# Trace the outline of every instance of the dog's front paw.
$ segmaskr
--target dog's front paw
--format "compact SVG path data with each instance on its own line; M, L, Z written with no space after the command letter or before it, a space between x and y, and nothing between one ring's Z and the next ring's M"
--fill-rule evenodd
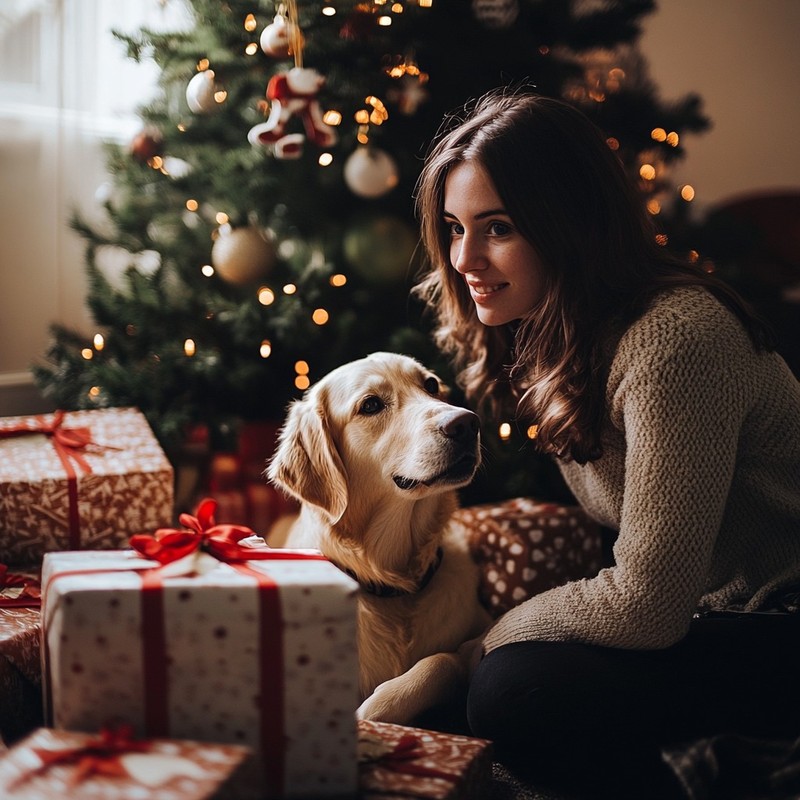
M401 691L397 691L397 679L392 679L379 685L370 696L365 699L357 710L356 715L357 719L386 722L405 725L411 722L414 717L414 712L403 701Z

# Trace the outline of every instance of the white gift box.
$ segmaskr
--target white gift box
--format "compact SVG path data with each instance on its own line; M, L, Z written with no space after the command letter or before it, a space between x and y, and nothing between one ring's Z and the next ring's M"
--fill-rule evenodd
M262 756L268 792L276 797L331 796L355 792L357 784L355 711L359 701L356 626L357 584L314 551L277 551L279 560L251 561L238 565L220 562L205 553L197 554L207 572L169 576L179 570L178 562L163 568L131 551L84 551L47 553L42 572L43 681L48 720L56 728L93 732L110 723L126 722L141 736L246 744Z

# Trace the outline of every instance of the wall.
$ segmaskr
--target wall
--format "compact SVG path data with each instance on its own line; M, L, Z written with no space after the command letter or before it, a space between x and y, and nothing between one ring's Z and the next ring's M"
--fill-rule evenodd
M675 183L692 183L698 194L693 206L696 215L723 198L759 189L800 188L800 158L796 157L800 107L795 98L800 87L800 48L795 44L800 27L800 2L789 0L660 0L658 11L646 19L641 44L655 82L666 100L692 92L699 94L714 125L708 133L684 138L688 156L675 170ZM58 118L60 129L44 117L23 122L0 112L0 415L31 412L47 406L28 379L27 366L45 351L48 323L58 321L90 329L83 304L84 290L81 242L64 224L71 204L92 205L94 193L103 180L96 132L88 132L81 119ZM74 19L77 8L87 9L87 0L61 0L55 7L61 15L59 26L42 27L42 53L59 52L51 36L60 29L67 46L94 54L105 34ZM99 99L127 94L95 68L73 71L62 91L68 96L93 80ZM64 68L63 52L58 63L43 62L25 78L46 94L52 90L52 76ZM132 31L132 18L120 23L116 4L107 6L102 0L90 0L96 16L90 21L96 26L104 22L101 12L113 11L115 25ZM161 7L157 0L126 0L128 14ZM81 155L80 161L55 157L68 145ZM8 51L6 72L21 58ZM119 136L129 141L132 129Z
M725 198L762 189L790 188L800 191L800 159L797 154L800 125L800 48L796 45L800 29L800 2L792 0L659 0L657 12L647 18L640 46L650 65L651 75L664 99L678 98L691 91L700 95L713 127L704 133L685 137L687 156L675 171L675 183L691 183L697 192L695 214Z

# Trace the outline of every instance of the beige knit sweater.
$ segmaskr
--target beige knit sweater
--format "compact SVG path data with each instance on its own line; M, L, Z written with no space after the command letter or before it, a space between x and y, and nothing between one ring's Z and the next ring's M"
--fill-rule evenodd
M800 385L778 354L758 354L735 316L704 290L683 288L666 292L622 335L612 361L606 395L608 416L602 458L588 464L560 463L561 471L580 504L599 522L620 532L614 547L615 565L592 578L575 581L533 597L501 617L485 637L485 652L507 643L526 640L575 641L622 648L664 648L682 638L696 609L756 608L772 590L800 578Z

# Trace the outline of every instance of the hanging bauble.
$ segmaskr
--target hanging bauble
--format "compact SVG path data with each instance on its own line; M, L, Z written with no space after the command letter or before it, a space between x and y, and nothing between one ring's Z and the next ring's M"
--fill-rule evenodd
M262 230L254 227L243 227L232 229L222 229L212 248L211 256L212 264L218 274L223 280L236 285L244 285L255 282L270 273L276 262L276 251L273 243Z
M186 100L191 111L198 114L214 113L220 109L221 105L217 100L216 95L221 91L221 87L216 83L214 71L209 69L199 72L193 76L186 88Z
M268 119L250 129L247 140L253 145L272 147L275 157L286 159L300 157L305 139L303 134L287 132L287 126L295 116L301 120L306 134L318 147L331 147L337 142L336 129L324 122L317 95L325 82L325 78L314 69L295 67L288 71L273 75L267 86L266 96L271 105Z
M158 130L151 127L146 127L135 135L130 144L129 149L131 156L140 163L145 164L153 158L163 154L163 138Z
M520 9L518 0L472 0L472 10L475 17L481 24L490 29L506 29L511 27L517 19Z
M272 22L263 29L260 38L260 45L262 50L266 55L276 58L288 58L296 48L302 48L303 44L302 33L297 25L291 22L282 14L277 14Z
M363 146L357 148L346 160L343 172L345 182L352 192L361 197L371 199L378 198L397 186L399 178L396 162L389 154L378 148L370 146Z
M407 275L418 240L418 234L411 226L400 218L388 215L370 216L357 218L344 235L343 248L345 259L358 274L371 283L387 283L401 280Z

